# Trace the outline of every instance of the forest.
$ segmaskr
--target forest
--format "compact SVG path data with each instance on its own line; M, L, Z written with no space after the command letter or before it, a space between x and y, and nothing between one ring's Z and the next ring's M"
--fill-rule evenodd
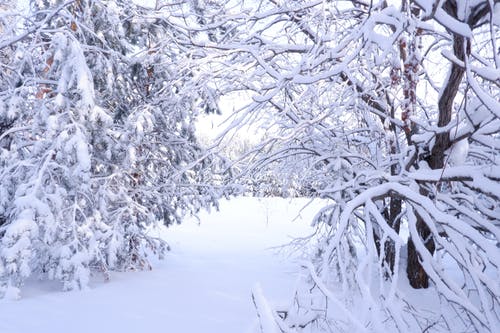
M96 276L111 283L118 272L154 270L156 258L168 260L173 237L161 237L153 230L182 228L184 220L232 203L254 207L253 197L278 203L277 198L313 203L315 210L306 223L312 226L312 234L296 235L290 247L303 253L295 268L301 272L297 289L289 292L290 305L284 309L271 303L260 288L254 288L247 301L255 307L256 333L385 332L496 332L500 327L500 0L149 0L1 0L0 5L0 298L22 300L23 289L34 280L56 282L63 291L87 290ZM200 134L199 125L217 116L222 125ZM423 298L440 305L430 310L424 306Z

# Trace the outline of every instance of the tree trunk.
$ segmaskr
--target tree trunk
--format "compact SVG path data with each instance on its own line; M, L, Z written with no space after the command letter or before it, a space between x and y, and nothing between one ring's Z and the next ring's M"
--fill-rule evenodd
M453 104L465 71L464 68L452 63L449 76L438 102L438 127L445 127L450 123L453 113ZM420 256L414 244L414 240L410 237L408 241L408 250L407 275L410 285L414 288L427 288L429 285L429 277L422 265ZM449 132L437 133L434 145L430 151L431 152L425 160L428 164L430 168L434 170L445 168L445 151L451 147ZM422 217L417 214L416 228L418 233L418 237L422 240L429 253L434 254L435 248L435 244L430 229ZM454 54L459 60L464 61L465 57L464 46L466 39L458 34L454 34L453 47ZM453 17L457 17L456 3L453 1L447 1L443 8ZM429 190L422 183L420 190L421 195L430 196ZM435 189L437 191L441 191L441 184L438 183Z
M408 241L408 251L407 266L406 270L408 279L411 286L416 289L428 288L429 284L429 277L421 263L421 258L419 253L415 246L413 239L410 237ZM416 217L417 217L416 226L419 237L423 242L429 253L433 254L435 250L435 243L431 235L431 231L421 216L417 212ZM428 196L429 192L425 189L421 187L420 194Z
M379 257L383 255L383 259L385 264L388 269L385 272L385 277L390 278L394 274L394 270L396 258L396 249L394 240L388 238L382 245L380 236L374 228L373 233L374 241L377 249L377 253ZM389 198L389 207L385 208L383 212L384 217L391 228L398 234L400 230L400 220L401 206L402 200L391 194Z
M402 200L394 195L391 195L390 198L389 212L388 221L389 226L397 233L399 234L400 228L400 217ZM396 255L396 249L394 240L388 239L384 245L385 259L386 262L389 267L391 274L393 274L395 265Z

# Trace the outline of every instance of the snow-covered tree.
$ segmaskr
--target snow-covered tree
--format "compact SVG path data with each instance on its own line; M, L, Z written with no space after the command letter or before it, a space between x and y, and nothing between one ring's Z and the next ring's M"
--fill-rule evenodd
M26 278L32 275L62 281L65 289L85 288L92 272L102 272L107 278L109 270L139 269L148 268L147 252L152 251L162 256L168 245L147 233L153 224L179 222L183 215L214 203L217 196L208 182L214 158L201 149L195 140L193 123L197 113L206 107L201 96L207 92L195 58L202 58L185 41L189 31L185 25L177 26L184 16L182 9L174 6L157 10L139 7L127 1L31 1L27 13L12 12L14 18L24 17L15 27L0 39L0 54L8 53L9 57L2 57L2 66L8 69L1 74L0 127L1 166L0 173L0 282L3 292L15 297Z
M253 101L240 111L231 128L266 117L272 135L250 154L250 170L260 170L264 164L281 162L282 175L297 167L286 162L289 156L300 156L312 167L315 191L335 202L319 213L315 222L324 234L312 264L306 264L308 285L300 291L292 308L279 312L284 320L278 324L282 331L292 331L315 324L325 331L377 330L422 331L431 329L449 331L493 331L500 323L499 254L500 228L499 209L500 187L498 173L500 99L498 1L385 2L277 1L262 1L256 10L249 1L239 4L245 14L233 18L235 34L226 42L204 44L228 56L233 76L227 89L243 89L252 94ZM429 314L418 305L424 294L441 306ZM429 290L415 292L404 285Z

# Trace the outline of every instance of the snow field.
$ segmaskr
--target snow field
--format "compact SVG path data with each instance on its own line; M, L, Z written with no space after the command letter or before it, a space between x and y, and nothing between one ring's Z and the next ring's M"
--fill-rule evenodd
M308 225L322 203L314 203L300 211L309 200L301 199L288 200L280 199L235 198L229 201L222 201L220 211L203 212L197 218L189 218L182 224L157 232L172 246L172 250L163 261L152 259L153 271L118 273L112 274L110 282L104 283L101 276L94 277L90 289L82 292L61 292L59 283L30 281L23 291L21 301L0 301L0 333L119 332L220 333L252 333L258 331L258 322L251 296L252 289L259 284L271 306L289 303L297 278L297 264L285 255L289 250L273 248L291 241L291 237L310 235L314 229Z

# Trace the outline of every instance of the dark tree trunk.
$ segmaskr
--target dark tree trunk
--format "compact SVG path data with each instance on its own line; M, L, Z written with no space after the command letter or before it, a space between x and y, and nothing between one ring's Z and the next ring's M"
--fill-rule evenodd
M411 236L408 241L408 254L406 271L409 282L412 287L416 289L428 288L429 284L429 277L421 263L421 258L419 252L416 248L414 241ZM435 243L430 230L426 223L418 213L417 214L416 228L419 237L423 242L425 247L429 253L433 254L435 250ZM429 192L425 189L421 187L420 194L428 196Z
M438 102L438 127L445 127L450 123L453 113L453 104L455 99L465 72L464 68L456 64L452 63L448 80L445 84L444 88ZM414 288L427 288L429 285L429 277L421 263L421 258L419 253L415 246L414 240L410 237L408 241L408 251L407 274L410 285ZM449 132L437 133L434 145L430 150L430 154L425 159L431 169L436 170L445 168L445 151L450 148L451 144ZM417 218L416 227L418 234L428 252L433 254L435 250L435 243L430 230L428 226L422 217L417 214ZM469 41L457 34L453 34L453 50L454 54L459 60L464 61L465 57L464 45L467 45L466 50L469 55L470 49ZM484 13L484 8L480 6L472 11L473 13L467 23L473 28L477 23L481 16L479 12ZM448 0L442 7L453 17L457 18L457 6L455 0ZM420 189L421 194L427 196L431 194L423 183ZM441 191L441 184L437 184L435 191Z
M400 217L402 200L391 193L390 199L389 210L388 223L391 228L398 234L400 230ZM385 261L389 267L391 274L393 274L395 265L396 255L396 251L395 244L394 240L390 239L384 243Z
M444 127L450 123L453 111L453 102L455 98L464 73L464 69L452 63L450 76L448 81L439 100L438 105L439 114L438 127ZM414 241L410 236L408 243L408 253L407 274L410 284L413 288L427 288L429 285L429 278L420 261L421 259L415 246ZM445 132L436 134L435 143L431 150L431 154L425 159L431 169L436 170L444 168L445 160L445 152L450 146L450 141L449 132ZM429 228L421 216L417 215L416 229L418 233L418 237L423 241L426 248L432 255L435 250L435 245ZM455 35L454 44L454 50L459 59L463 60L463 48L464 38ZM420 191L422 195L429 196L430 193L422 183ZM440 191L441 184L438 184L434 190Z

